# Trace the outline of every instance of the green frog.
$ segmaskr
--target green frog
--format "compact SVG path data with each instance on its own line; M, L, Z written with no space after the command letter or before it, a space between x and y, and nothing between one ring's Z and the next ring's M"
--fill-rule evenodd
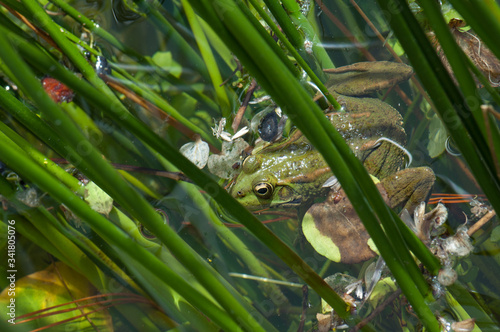
M306 238L319 253L336 262L349 263L362 262L376 255L376 248L371 244L371 240L343 191L337 183L330 169L320 154L301 133L298 129L294 129L288 137L275 142L260 142L243 162L241 172L231 185L230 192L240 203L252 210L271 208L296 208L302 219L302 229ZM364 96L373 92L390 87L409 78L414 71L407 65L389 62L365 62L335 69L328 82L329 90L343 106L344 111L326 114L377 183L378 188L390 208L402 206L412 213L416 206L427 198L435 179L432 170L426 167L404 169L406 136L402 123L402 118L398 111L380 99ZM318 198L325 198L321 203Z

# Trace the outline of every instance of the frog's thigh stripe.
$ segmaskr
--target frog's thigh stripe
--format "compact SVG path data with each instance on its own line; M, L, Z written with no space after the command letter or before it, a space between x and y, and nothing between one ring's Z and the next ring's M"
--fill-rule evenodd
M302 224L302 228L304 235L308 240L316 251L322 255L335 262L341 262L341 256L340 251L337 245L332 241L330 237L321 234L315 224L313 216L309 213L306 213L303 219Z

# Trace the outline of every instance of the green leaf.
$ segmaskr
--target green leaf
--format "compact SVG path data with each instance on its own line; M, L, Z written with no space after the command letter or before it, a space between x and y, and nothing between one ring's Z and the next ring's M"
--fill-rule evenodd
M370 304L372 304L374 308L378 307L378 304L382 302L387 296L389 294L397 290L397 287L392 278L388 277L381 279L375 286L370 296Z
M171 52L157 52L153 55L152 59L155 64L159 67L165 70L178 79L182 73L182 66L173 59L172 54Z
M113 199L105 192L93 182L91 182L86 185L86 191L84 199L90 206L93 210L101 214L108 216L110 212L113 207Z
M111 317L107 310L100 310L94 313L88 312L99 309L100 305L77 308L72 301L94 295L96 291L86 278L76 272L60 261L52 264L44 270L33 273L18 280L12 279L15 285L13 290L8 286L0 295L0 304L2 317L8 317L13 302L16 317L58 305L65 304L61 307L48 311L53 313L29 323L29 327L19 321L15 321L26 330L30 330L36 327L41 327L67 319L71 320L58 328L69 330L75 330L82 331L96 327L100 330L112 330ZM76 317L82 315L81 311L86 312L89 317ZM67 312L55 313L56 310L67 310Z
M500 242L500 226L496 226L491 233L490 240L493 242Z
M440 118L435 113L430 121L429 130L429 141L427 145L427 149L430 157L435 158L442 154L446 148L446 141L448 137L447 131L442 122Z

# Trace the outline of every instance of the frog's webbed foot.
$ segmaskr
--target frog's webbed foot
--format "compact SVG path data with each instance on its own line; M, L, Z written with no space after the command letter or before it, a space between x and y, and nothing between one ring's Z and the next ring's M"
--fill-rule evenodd
M411 216L418 204L426 201L430 193L435 180L435 176L432 170L427 167L419 167L417 168L409 168L395 173L384 178L381 182L387 193L389 200L389 206L392 208L400 206L408 210Z

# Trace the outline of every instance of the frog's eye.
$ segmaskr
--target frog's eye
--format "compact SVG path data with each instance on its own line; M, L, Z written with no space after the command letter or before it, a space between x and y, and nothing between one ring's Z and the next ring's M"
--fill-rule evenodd
M259 183L254 186L254 191L255 195L259 197L259 198L268 199L272 196L274 189L272 185L272 184L264 182L263 183Z

